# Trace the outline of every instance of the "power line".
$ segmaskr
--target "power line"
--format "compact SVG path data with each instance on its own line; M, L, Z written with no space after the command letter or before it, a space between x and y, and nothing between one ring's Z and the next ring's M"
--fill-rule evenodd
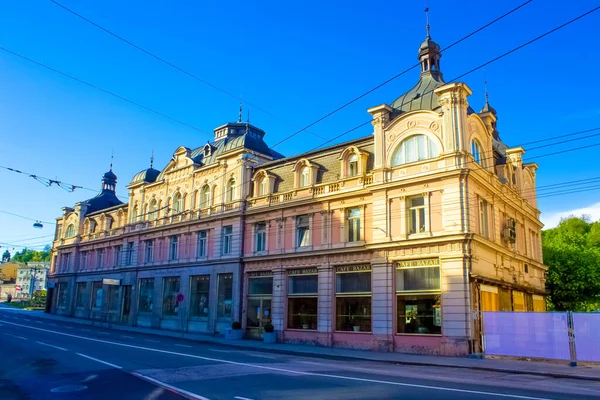
M209 135L212 137L208 132L185 122L149 107L108 90L64 72L52 67L11 50L4 47L0 46L0 50L39 66L70 79L102 92L116 98L136 106L140 108L182 125L195 130Z
M121 36L69 8L54 0L50 0L51 2L86 22L110 35L132 47L168 66L214 89L220 92L260 111L275 118L299 128L298 124L294 124L289 121L274 114L265 109L245 100L240 96L238 96L186 70L160 56L159 56ZM307 132L319 138L324 139L324 137L308 131Z
M25 239L21 239L13 241L13 243L21 243L35 240L45 238L54 236L54 234L47 234L49 235L45 235L31 238ZM4 243L2 242L0 242L0 243Z
M52 222L43 221L34 219L28 217L13 213L1 210L0 209L0 213L1 213L18 217L28 220L36 222L41 222L47 224L56 225L56 223Z

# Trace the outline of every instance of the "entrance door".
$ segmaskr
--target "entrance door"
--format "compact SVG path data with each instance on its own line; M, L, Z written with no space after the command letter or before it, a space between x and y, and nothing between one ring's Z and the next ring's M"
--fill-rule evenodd
M131 310L131 301L132 285L127 285L123 287L123 301L121 319L121 323L126 324L130 324Z
M110 285L108 289L108 319L113 322L118 322L119 315L120 309L120 295L121 287L119 286Z
M263 329L266 324L270 322L272 317L271 312L271 297L267 298L248 298L247 315L247 337L262 338L263 334Z

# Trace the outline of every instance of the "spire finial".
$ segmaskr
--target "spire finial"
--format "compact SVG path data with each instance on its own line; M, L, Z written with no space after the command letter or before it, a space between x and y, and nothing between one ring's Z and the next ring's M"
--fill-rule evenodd
M247 113L247 123L250 123L250 110L248 110Z
M154 156L154 150L153 148L150 163L150 168L153 168Z
M486 71L484 68L484 87L485 99L487 105L488 103L488 95L487 84Z
M109 168L112 173L113 164L114 156L114 148L112 148L111 153L111 157L110 168Z
M239 115L238 119L238 123L241 123L243 118L243 101L241 96L240 98Z
M430 37L430 32L429 17L429 13L428 2L426 1L425 15L426 17L426 29L427 37Z

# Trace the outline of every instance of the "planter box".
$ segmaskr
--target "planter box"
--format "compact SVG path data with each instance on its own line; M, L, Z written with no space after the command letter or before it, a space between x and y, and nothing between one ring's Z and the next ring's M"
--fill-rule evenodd
M243 337L244 332L242 329L236 330L230 328L225 330L225 336L224 334L225 339L230 340L241 340Z
M277 332L275 331L273 332L264 332L263 337L264 343L277 343Z

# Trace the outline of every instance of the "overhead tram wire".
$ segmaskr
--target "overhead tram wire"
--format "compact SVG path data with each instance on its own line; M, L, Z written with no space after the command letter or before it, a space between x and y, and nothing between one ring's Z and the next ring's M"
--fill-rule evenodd
M184 69L160 56L157 55L142 47L119 35L71 9L55 0L50 0L51 2L84 21L108 34L145 54L174 69L208 86L253 108L281 121L298 128L299 126L265 109L245 100L240 96L238 96ZM321 139L325 139L325 138L313 132L307 131L309 133Z
M274 147L294 137L300 133L324 120L349 106L359 100L370 94L400 77L414 69L419 67L421 63L417 63L372 88L337 108L323 116L301 129L286 137L275 145ZM440 50L441 53L453 47L467 39L492 25L510 15L533 1L534 0L528 0L507 12L456 41Z
M42 67L62 76L70 79L92 88L116 98L162 117L171 121L208 135L212 136L209 132L161 112L113 92L88 82L38 61L4 47L0 45L0 50L27 61L36 65Z
M56 223L54 222L43 221L41 220L35 219L17 214L11 212L0 210L0 213L18 217L24 219L36 222L40 222L46 224L56 225Z

